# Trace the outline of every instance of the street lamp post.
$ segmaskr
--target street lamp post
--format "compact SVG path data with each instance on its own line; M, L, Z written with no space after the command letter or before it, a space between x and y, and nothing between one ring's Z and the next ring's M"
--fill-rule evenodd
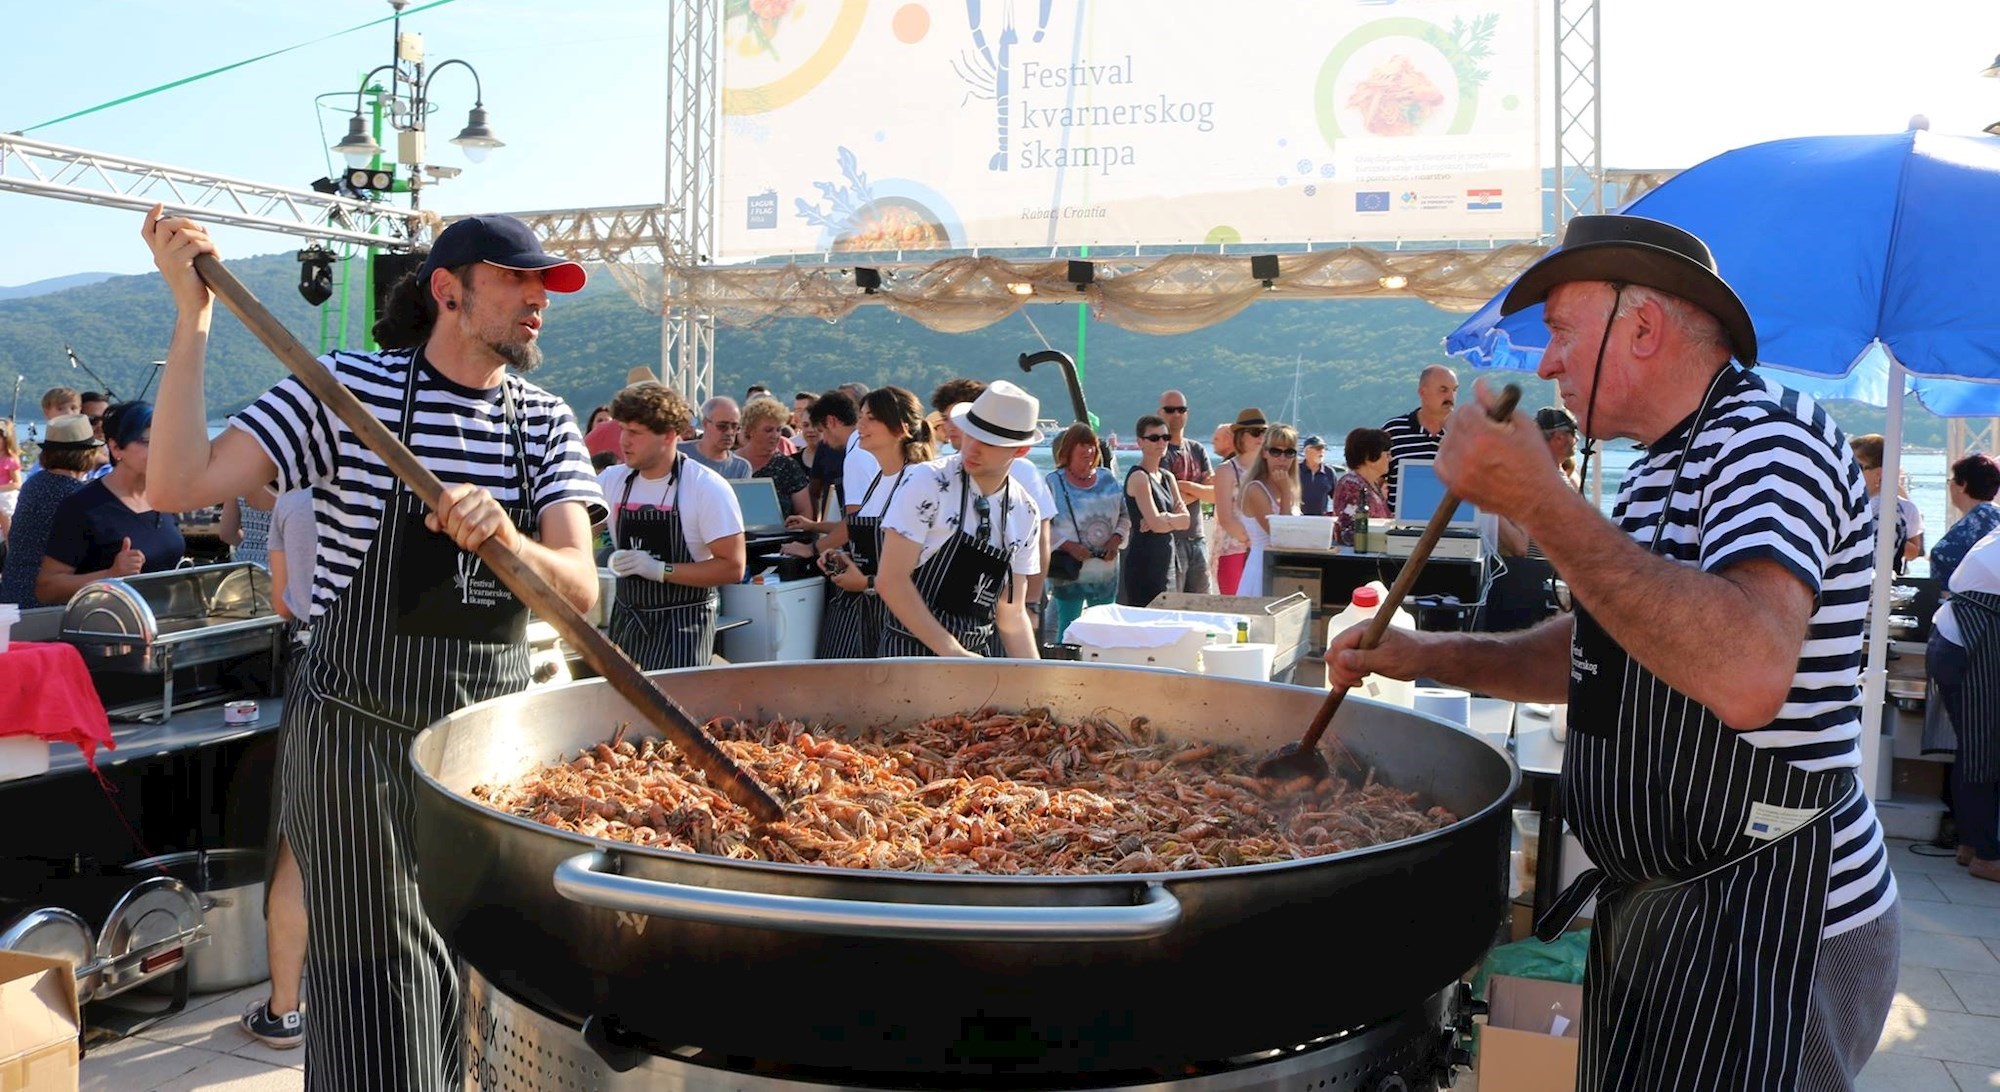
M341 187L360 195L407 191L412 209L420 209L422 189L459 174L460 168L425 163L427 120L432 109L431 84L447 67L462 67L473 77L475 100L463 130L449 140L474 164L482 162L491 150L505 145L493 133L483 101L483 87L476 69L463 59L447 59L427 69L422 36L400 30L400 16L411 0L387 0L395 13L392 29L394 48L393 60L366 73L354 94L354 109L345 136L331 147L348 163ZM375 316L375 249L371 246L365 271L365 329L372 329ZM385 166L382 158L389 153L379 142L385 118L398 135L393 162ZM409 167L408 179L397 179L397 163ZM373 98L373 118L363 111L367 100ZM376 79L387 73L386 87Z
M400 14L411 0L388 0L396 14L393 27L395 58L364 75L355 93L355 108L346 135L331 148L344 156L349 167L349 186L359 191L378 191L394 187L394 169L384 173L379 160L387 151L378 143L364 112L364 100L377 76L388 73L388 87L376 88L378 109L386 107L388 122L399 133L395 161L411 168L406 184L413 209L421 206L421 189L460 172L455 168L425 163L427 119L432 108L431 85L441 71L456 65L470 73L475 83L475 101L465 126L452 140L473 164L482 162L490 150L504 146L491 129L483 102L483 87L476 69L463 59L447 59L427 69L421 35L400 31ZM355 171L369 172L360 176L358 186Z

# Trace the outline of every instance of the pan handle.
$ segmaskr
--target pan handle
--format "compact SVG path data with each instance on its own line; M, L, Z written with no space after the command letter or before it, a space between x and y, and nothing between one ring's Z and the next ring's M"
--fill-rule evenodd
M996 942L1141 940L1170 933L1181 918L1181 902L1161 883L1147 882L1144 900L1132 905L1031 907L882 902L783 895L693 886L615 874L612 854L592 850L563 860L553 872L555 890L568 900L597 908L700 923L857 937Z

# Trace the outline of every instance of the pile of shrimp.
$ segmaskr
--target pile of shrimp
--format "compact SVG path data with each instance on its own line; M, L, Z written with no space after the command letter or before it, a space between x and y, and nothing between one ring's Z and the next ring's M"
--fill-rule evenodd
M1270 784L1252 775L1261 755L1236 748L1169 739L1141 717L1123 726L1099 717L1059 722L1045 708L1012 714L986 710L852 733L783 719L760 724L719 717L707 727L722 749L788 805L782 820L759 827L663 740L626 741L622 725L613 738L507 786L477 785L471 795L488 806L563 830L659 848L734 858L911 872L1060 875L1182 871L1310 858L1407 838L1451 824L1457 817L1440 807L1420 808L1413 795L1375 782L1371 772L1358 787L1338 777Z

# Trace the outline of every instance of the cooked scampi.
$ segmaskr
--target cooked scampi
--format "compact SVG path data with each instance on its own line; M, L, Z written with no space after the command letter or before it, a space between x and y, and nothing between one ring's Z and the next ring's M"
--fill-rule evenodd
M1415 836L1456 822L1456 815L1365 776L1358 786L1338 778L1272 784L1252 776L1259 754L1239 748L1169 739L1141 718L1122 725L1100 718L1060 722L1041 709L1016 714L987 710L850 733L781 719L759 724L720 718L707 726L722 748L788 804L785 819L758 829L745 811L713 789L664 740L627 741L619 735L507 786L477 785L471 795L489 806L563 830L655 847L736 858L898 871L1005 874L1116 874L1226 867L1315 857Z

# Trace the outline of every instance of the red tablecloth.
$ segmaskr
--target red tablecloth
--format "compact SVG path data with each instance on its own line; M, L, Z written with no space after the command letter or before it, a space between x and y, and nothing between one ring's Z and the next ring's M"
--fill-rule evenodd
M64 643L14 641L0 657L0 735L36 735L52 741L66 741L78 746L93 769L96 746L115 747L108 717L77 648Z

